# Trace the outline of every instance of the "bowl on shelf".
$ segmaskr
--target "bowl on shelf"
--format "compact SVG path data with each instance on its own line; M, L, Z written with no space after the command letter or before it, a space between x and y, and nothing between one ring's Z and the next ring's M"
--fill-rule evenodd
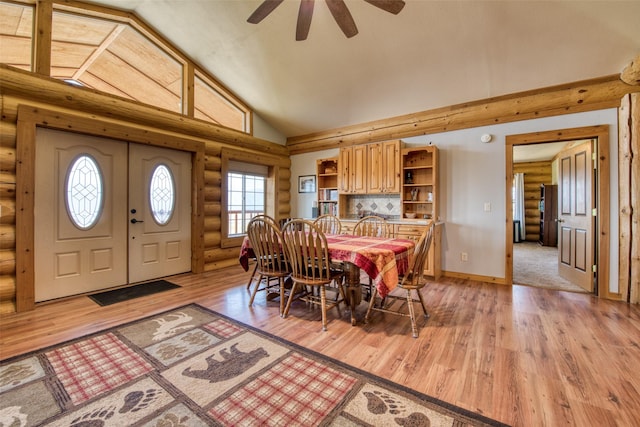
M416 213L414 212L406 212L405 215L406 218L411 219L415 219L416 217Z

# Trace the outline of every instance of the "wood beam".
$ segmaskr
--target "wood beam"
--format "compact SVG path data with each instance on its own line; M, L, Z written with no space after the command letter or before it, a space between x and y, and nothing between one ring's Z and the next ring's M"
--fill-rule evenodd
M34 72L43 76L50 76L51 62L52 32L52 22L53 4L52 0L38 0L35 10L35 25L33 37L34 37L32 64L32 68Z
M234 146L278 156L289 156L287 147L265 140L260 139L239 131L192 118L127 99L85 88L72 87L59 80L40 77L28 72L11 67L5 64L0 64L0 85L4 94L24 98L73 110L136 123L142 126L158 127L167 131L180 133L212 141L233 144Z
M630 85L640 85L640 53L635 59L630 62L623 70L620 76L621 80L626 83Z
M524 92L400 116L306 135L288 138L287 143L291 154L298 154L326 149L429 134L559 115L618 107L621 99L627 93L640 92L640 86L630 86L621 81L618 74L595 79Z
M118 24L114 29L103 41L76 71L72 77L75 80L80 80L81 77L86 71L109 47L118 37L126 27L124 24Z

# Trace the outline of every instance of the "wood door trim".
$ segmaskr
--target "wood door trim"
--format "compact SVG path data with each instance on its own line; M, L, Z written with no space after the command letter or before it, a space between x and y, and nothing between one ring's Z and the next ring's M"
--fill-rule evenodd
M191 196L191 246L192 250L191 265L192 273L204 272L204 242L201 237L204 232L204 181L205 145L203 141L181 137L174 134L166 134L124 122L118 122L94 116L85 116L50 110L30 105L19 105L17 114L16 187L20 189L16 194L16 211L22 213L16 217L16 312L35 309L34 237L35 171L36 126L103 137L114 139L187 151L192 153Z
M597 266L597 294L602 297L610 299L622 299L622 295L610 292L609 287L610 220L609 216L610 200L610 165L609 152L610 142L608 125L597 125L584 127L511 135L506 135L505 148L506 174L505 185L506 216L505 258L505 284L513 285L513 216L511 194L511 189L513 178L513 147L517 145L597 138L597 156L598 161L596 173L597 178L596 193L597 225L594 231L596 239L594 250L596 254Z

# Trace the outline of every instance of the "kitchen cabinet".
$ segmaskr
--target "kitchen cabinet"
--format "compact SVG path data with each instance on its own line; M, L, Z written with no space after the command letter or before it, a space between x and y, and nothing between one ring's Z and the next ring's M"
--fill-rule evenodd
M365 145L356 145L358 146L346 147L341 148L339 154L339 192L347 194L364 194L367 190L366 182L367 164L367 150Z
M339 175L339 193L344 194L363 194L400 193L400 160L401 140L395 140L379 143L340 148L339 161L340 168Z
M399 193L400 189L400 150L401 140L394 140L381 143L367 144L367 193L375 194L378 193Z

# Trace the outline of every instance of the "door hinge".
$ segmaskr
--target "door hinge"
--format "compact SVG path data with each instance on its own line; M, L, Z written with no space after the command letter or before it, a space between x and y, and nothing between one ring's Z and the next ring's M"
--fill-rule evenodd
M597 265L593 264L595 265L592 265L592 272L595 273L597 272Z
M592 216L595 217L597 216L597 209L595 208L593 209L592 210Z
M595 152L592 152L593 169L596 170L597 168L597 156Z

